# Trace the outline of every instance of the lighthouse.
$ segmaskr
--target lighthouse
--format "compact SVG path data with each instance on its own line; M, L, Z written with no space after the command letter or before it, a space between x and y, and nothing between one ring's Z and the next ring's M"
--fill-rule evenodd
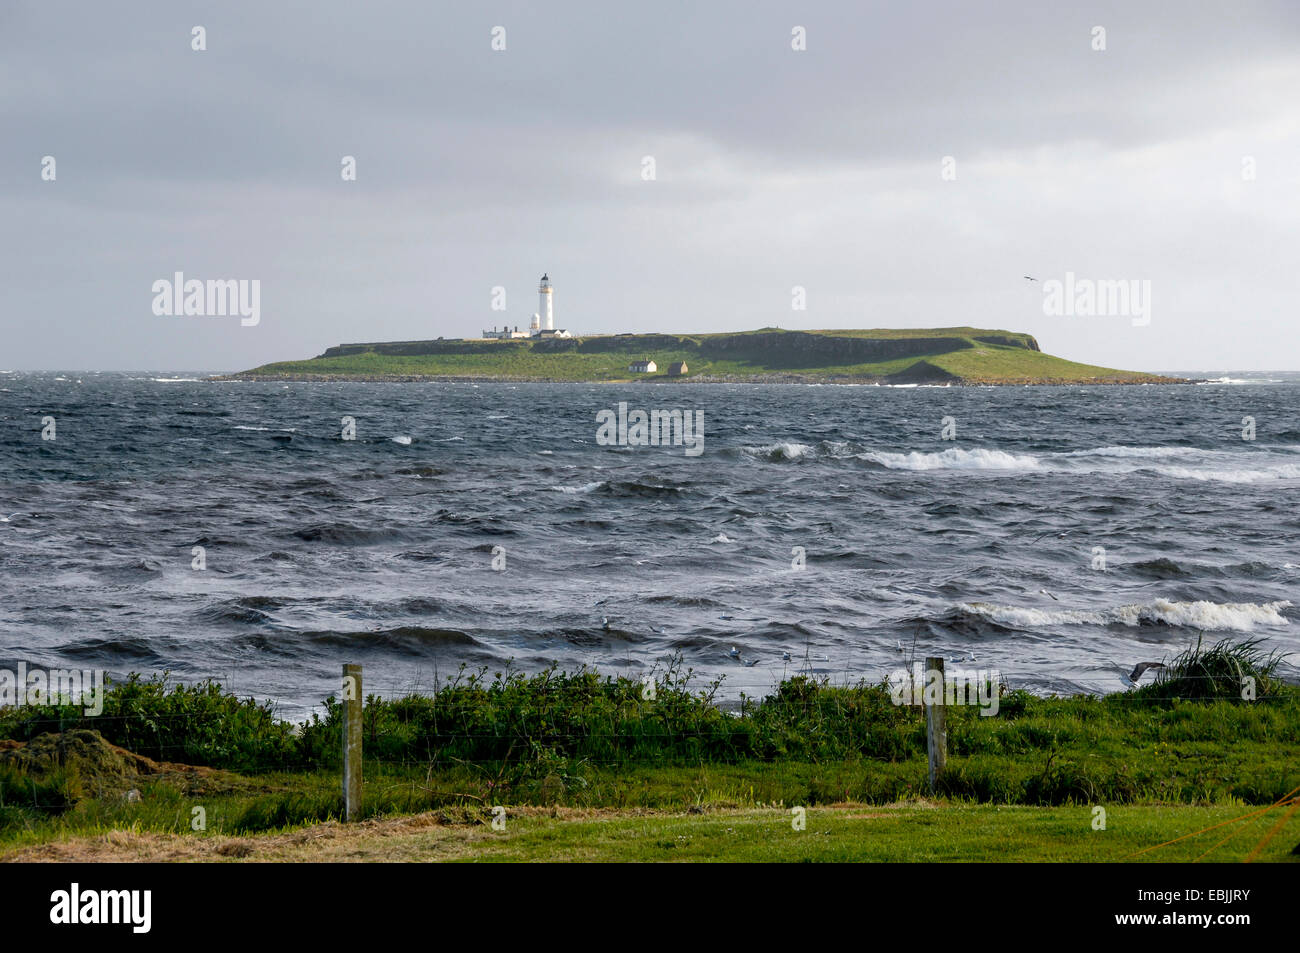
M539 313L542 330L554 331L554 324L552 298L552 289L548 275L544 273L541 279L539 287Z
M543 274L538 288L539 298L539 311L533 315L527 332L520 332L517 326L512 332L508 326L499 332L495 327L490 331L484 330L482 335L484 339L497 340L513 340L519 338L547 339L552 338L568 338L572 336L567 329L555 329L552 300L552 288L548 274Z

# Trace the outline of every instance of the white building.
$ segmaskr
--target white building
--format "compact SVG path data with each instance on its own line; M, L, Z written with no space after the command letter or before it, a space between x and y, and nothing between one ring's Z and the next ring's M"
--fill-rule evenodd
M513 332L507 328L498 332L495 328L491 331L483 330L484 339L508 339L533 337L548 338L568 338L572 336L566 329L555 329L552 298L553 292L548 274L544 274L541 279L538 291L539 295L539 312L534 314L528 332L520 332L517 325Z
M529 331L521 331L517 326L512 330L508 327L504 327L499 331L495 327L491 331L485 329L482 333L483 339L501 339L505 340L512 339L527 338L531 336Z
M628 371L635 373L655 373L658 369L655 361L647 359L648 360L636 361L628 365Z

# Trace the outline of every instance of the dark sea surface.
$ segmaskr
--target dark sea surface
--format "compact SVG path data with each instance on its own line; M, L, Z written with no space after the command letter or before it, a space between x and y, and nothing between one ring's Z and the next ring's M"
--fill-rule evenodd
M1012 685L1041 692L1122 691L1121 671L1207 638L1261 636L1269 648L1300 653L1300 508L1300 379L1170 386L957 388L766 385L415 384L164 381L145 375L0 373L0 662L214 677L241 694L274 699L287 717L300 717L336 689L342 662L362 662L369 692L429 689L463 664L533 671L552 663L641 677L676 654L705 677L725 676L719 698L762 693L803 668L843 681L878 680L912 656L939 655L1001 672ZM598 446L595 413L623 401L632 409L703 411L704 449ZM341 417L356 418L356 440L340 440ZM940 440L943 416L955 418L957 440ZM56 440L41 439L44 416L56 418ZM1244 416L1256 418L1257 439L1242 440ZM192 569L194 546L205 548L206 570ZM794 547L804 547L806 568L792 569Z

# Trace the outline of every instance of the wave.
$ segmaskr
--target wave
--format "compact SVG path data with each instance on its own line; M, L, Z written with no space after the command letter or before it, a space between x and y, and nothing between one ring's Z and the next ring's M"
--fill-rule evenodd
M353 649L386 649L408 654L419 654L429 648L444 646L480 647L480 643L467 633L458 630L419 626L402 626L388 629L349 632L326 630L304 632L301 637L315 644L320 645Z
M1275 467L1252 469L1211 469L1199 470L1187 467L1160 467L1155 469L1162 475L1180 479L1236 483L1253 483L1274 480L1283 480L1300 479L1300 464L1281 464Z
M1037 457L1025 454L1015 454L997 450L980 449L968 450L953 448L939 452L913 452L904 454L898 453L871 452L854 455L859 459L878 464L889 469L913 470L918 471L944 469L972 470L1035 470L1043 466Z
M210 624L259 625L274 625L274 617L262 609L279 605L273 600L257 600L250 598L239 598L203 607L197 614L199 619Z
M101 577L114 582L126 584L154 579L163 575L163 568L161 564L154 560L146 558L111 566L97 567L93 571Z
M400 530L391 528L369 528L343 522L336 523L316 523L291 532L293 536L307 542L318 542L341 545L363 546L408 539L410 534Z
M1157 459L1171 457L1193 457L1208 452L1189 447L1161 446L1133 446L1115 445L1061 453L1061 457L1087 457Z
M988 448L951 448L940 451L895 452L859 447L846 442L823 441L816 446L794 442L740 447L740 455L772 463L851 459L889 470L912 471L976 471L1018 473L1028 472L1052 474L1108 473L1120 475L1148 471L1171 479L1236 483L1248 483L1300 479L1300 463L1295 460L1300 447L1287 444L1240 451L1214 450L1180 446L1135 446L1111 445L1080 450L1035 454Z
M686 487L666 481L652 483L642 480L627 480L623 481L599 481L593 489L601 494L619 498L632 498L641 497L654 498L670 496L686 492ZM591 492L584 489L583 492Z
M742 447L742 453L771 462L794 461L815 455L817 451L814 447L805 444L789 442L781 442L764 446L750 446Z
M558 486L552 487L553 490L567 494L587 494L605 485L605 481L593 481L578 487L564 486Z
M1236 386L1258 384L1281 383L1281 379L1263 378L1240 379L1225 376L1217 378L1195 382L1200 386L1211 385L1231 385Z
M958 606L958 610L998 625L1019 628L1036 628L1066 625L1123 625L1133 627L1159 625L1245 632L1254 629L1258 625L1277 626L1290 624L1280 611L1293 605L1288 601L1261 603L1217 603L1206 601L1182 602L1157 599L1149 603L1125 605L1103 610L1053 610L1024 607L1003 606L986 603L965 603Z

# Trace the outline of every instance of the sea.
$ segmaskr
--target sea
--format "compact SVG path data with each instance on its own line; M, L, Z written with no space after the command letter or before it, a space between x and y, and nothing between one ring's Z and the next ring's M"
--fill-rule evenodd
M637 679L675 669L727 706L768 692L800 672L841 684L883 680L913 660L935 655L1040 694L1122 692L1135 662L1166 659L1201 640L1253 638L1300 661L1300 375L1225 376L1195 384L1138 386L910 387L783 384L300 383L205 380L200 374L1 373L0 378L0 667L45 666L216 680L240 695L271 701L283 718L304 719L337 691L342 664L361 663L366 691L388 697L432 689L467 674L589 668ZM637 413L690 411L704 433L697 453L685 444L640 445Z

